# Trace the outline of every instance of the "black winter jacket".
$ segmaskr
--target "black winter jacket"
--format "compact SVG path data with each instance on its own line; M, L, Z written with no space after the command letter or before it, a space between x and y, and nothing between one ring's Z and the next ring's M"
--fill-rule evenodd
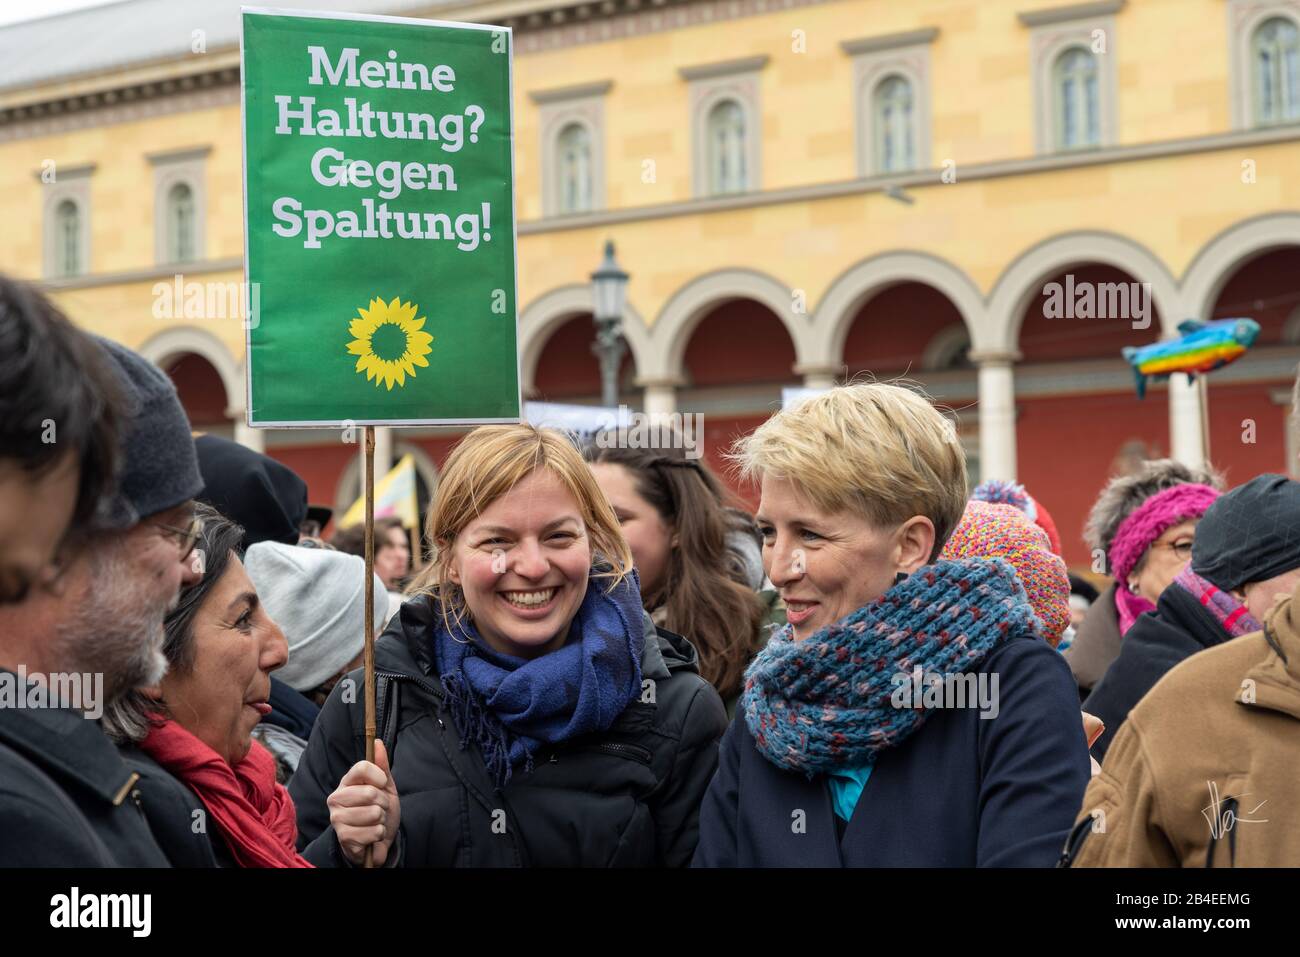
M1112 583L1089 607L1072 643L1062 654L1078 684L1080 701L1085 700L1109 667L1119 655L1122 639L1119 629L1118 613L1115 602L1116 585Z
M169 861L152 834L142 804L138 774L129 767L96 722L71 709L1 707L0 712L0 867L168 867Z
M153 837L173 867L198 868L234 866L234 862L197 796L189 787L169 773L151 757L134 745L119 745L119 753L127 767L138 775L136 789Z
M1176 583L1168 586L1159 596L1156 610L1139 616L1124 637L1119 654L1083 704L1082 710L1101 718L1106 729L1092 748L1092 755L1101 763L1116 734L1132 709L1172 667L1194 654L1229 640L1230 636L1194 595Z
M718 742L727 725L723 706L712 686L699 676L695 650L684 638L659 629L644 615L643 696L628 706L607 732L579 737L537 753L532 774L517 767L505 789L497 791L473 742L463 750L435 665L431 640L434 611L427 597L406 602L376 644L377 726L388 751L401 802L400 866L686 866L697 845L699 807L717 764ZM344 775L364 754L364 684L360 669L339 682L325 704L289 789L298 813L300 852L315 862L342 860L325 801Z

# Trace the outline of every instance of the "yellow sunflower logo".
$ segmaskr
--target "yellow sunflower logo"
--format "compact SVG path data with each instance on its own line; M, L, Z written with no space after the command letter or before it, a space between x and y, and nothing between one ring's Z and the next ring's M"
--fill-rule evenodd
M415 318L418 308L414 303L402 303L398 297L387 303L378 298L371 299L368 308L358 308L358 317L351 320L349 331L354 338L347 346L348 352L358 356L355 370L358 374L364 371L368 380L373 380L377 388L383 382L391 392L394 382L403 387L407 376L414 377L416 366L428 367L426 357L430 352L434 337L422 330L426 317Z

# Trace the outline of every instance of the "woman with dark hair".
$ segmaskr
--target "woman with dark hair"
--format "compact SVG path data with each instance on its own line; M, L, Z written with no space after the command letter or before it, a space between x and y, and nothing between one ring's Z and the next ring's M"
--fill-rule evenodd
M246 531L201 502L195 512L204 524L195 555L201 556L203 578L181 591L177 605L166 617L163 653L169 665L159 685L132 691L104 711L104 731L119 744L126 761L141 778L136 785L144 800L137 799L162 850L174 866L309 867L313 865L296 852L296 812L284 785L277 783L274 758L250 733L269 709L270 673L288 659L285 637L263 607L239 557L238 548Z
M731 715L740 692L745 668L768 638L769 624L785 624L774 590L756 595L761 582L761 538L749 514L726 507L720 483L700 460L687 458L682 448L629 448L626 433L601 433L583 450L597 481L614 509L641 579L643 605L658 626L689 637L699 652L701 674L715 686ZM751 567L758 564L757 582Z

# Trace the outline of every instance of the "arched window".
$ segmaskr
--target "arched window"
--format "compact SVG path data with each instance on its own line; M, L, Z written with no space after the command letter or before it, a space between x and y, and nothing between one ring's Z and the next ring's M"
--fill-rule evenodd
M1056 147L1061 150L1085 148L1100 145L1100 104L1098 90L1098 67L1095 55L1081 47L1071 47L1059 55L1053 66L1053 87L1055 102Z
M913 138L913 90L911 82L899 75L891 75L876 86L873 97L874 125L873 137L876 147L876 171L881 173L905 171L915 169L915 148Z
M746 161L746 123L743 109L737 101L728 99L717 103L709 112L707 122L708 162L710 193L717 194L741 192L748 188L748 173Z
M571 123L564 127L557 138L557 168L559 172L559 211L563 214L589 211L592 207L592 154L590 133L581 123Z
M80 211L76 203L69 199L61 202L56 209L55 218L55 275L59 277L70 277L80 275L84 266L81 260L81 220Z
M176 263L192 262L196 257L196 221L193 189L187 184L179 182L168 191L166 217L168 261Z
M1283 17L1275 17L1267 20L1255 30L1252 39L1252 50L1254 109L1256 123L1262 125L1284 123L1300 120L1300 33L1294 21Z

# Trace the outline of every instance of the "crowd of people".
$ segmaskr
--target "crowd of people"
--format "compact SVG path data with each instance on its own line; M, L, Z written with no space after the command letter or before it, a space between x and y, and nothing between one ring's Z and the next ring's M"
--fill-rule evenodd
M643 449L618 432L587 441L527 424L476 427L448 455L422 533L430 557L416 566L401 522L375 522L375 573L367 582L354 528L319 537L328 515L309 507L306 484L284 464L215 435L194 435L169 377L126 347L81 332L29 285L0 282L0 866L315 867L532 866L861 867L1300 865L1295 769L1300 754L1300 483L1268 473L1226 488L1223 476L1161 459L1102 488L1084 534L1098 561L1087 575L1067 570L1059 531L1041 499L1010 481L969 482L964 454L945 416L915 390L886 382L842 385L777 413L730 449L737 472L760 491L755 515L739 507L707 465L674 447ZM366 760L364 626L375 638L376 745Z

